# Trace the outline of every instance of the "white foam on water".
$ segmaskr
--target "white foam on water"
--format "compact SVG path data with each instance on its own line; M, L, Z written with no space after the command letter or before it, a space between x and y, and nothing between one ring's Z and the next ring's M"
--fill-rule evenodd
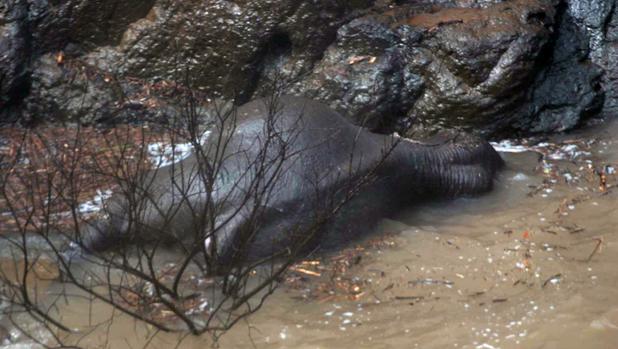
M193 145L190 143L178 143L173 145L168 143L156 142L147 145L149 159L156 168L166 167L179 162L189 157L193 152ZM212 132L213 131L206 131L201 136L199 140L200 144L204 144L207 140Z

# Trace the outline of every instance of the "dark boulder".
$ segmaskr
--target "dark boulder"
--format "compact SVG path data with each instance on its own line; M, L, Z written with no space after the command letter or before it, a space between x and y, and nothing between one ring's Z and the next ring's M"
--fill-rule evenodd
M33 73L31 77L31 86L30 93L24 101L23 114L22 118L26 120L36 120L39 115L45 115L49 118L61 121L75 121L79 120L85 123L89 123L109 117L115 102L120 100L120 92L114 93L114 88L102 78L90 75L87 70L73 69L69 63L58 64L57 58L49 54L43 56L33 64Z
M568 7L567 11L578 31L588 37L589 41L589 46L594 60L601 60L606 44L606 38L608 31L609 22L616 5L614 0L567 0L564 5Z
M570 0L565 3L568 7L567 12L572 17L574 24L580 32L588 38L588 45L592 62L600 66L603 70L602 84L607 97L605 101L605 110L610 114L615 114L618 108L618 16L616 13L616 1L612 0Z
M29 95L23 100L20 112L22 121L39 121L41 114L55 121L78 122L85 124L96 124L109 125L119 123L152 121L161 124L172 121L180 121L188 98L194 98L196 111L200 111L209 101L207 97L177 85L164 82L154 84L138 79L123 79L95 68L78 59L66 59L60 64L57 56L49 54L41 56L34 64Z
M201 90L216 94L248 100L257 88L264 73L273 69L285 73L287 78L291 78L311 68L312 64L322 56L324 50L334 38L336 30L348 20L348 15L356 8L370 5L371 1L346 2L342 1L251 0L238 2L193 0L189 1L159 0L148 16L132 24L125 33L120 44L114 47L103 47L90 53L88 59L100 68L112 70L121 75L127 75L154 80L189 81Z
M35 0L28 1L29 5L28 23L31 33L33 45L41 53L62 49L69 43L77 43L87 48L117 44L128 26L135 21L146 16L154 4L155 0L133 0L129 1L117 0L69 0L59 1Z
M395 6L381 13L368 15L344 25L338 32L336 41L327 49L323 59L316 65L312 73L293 88L294 93L322 100L337 109L355 116L357 122L379 131L399 130L411 125L408 135L430 134L442 128L462 129L486 135L494 135L515 129L524 133L561 131L572 128L584 118L597 111L604 94L599 89L600 70L590 60L587 37L565 11L566 7L549 0L515 0L472 8L450 7L455 4L446 3L438 10L416 4Z
M0 103L18 104L29 92L29 86L33 85L32 96L45 94L63 99L60 90L73 90L60 105L71 105L74 94L80 91L73 86L60 87L63 82L57 79L53 86L49 84L50 67L38 61L42 55L55 54L61 51L69 58L79 58L98 70L107 72L120 78L136 77L148 82L170 81L187 83L203 92L237 98L240 102L249 99L271 72L285 72L285 78L292 78L310 69L334 38L337 28L352 18L355 11L372 6L373 0L339 1L323 0L310 2L296 1L253 0L234 2L220 0L214 1L138 0L134 1L82 0L49 1L45 0L11 0L0 5L0 49L3 54L0 69ZM28 117L33 114L1 108L2 120ZM92 110L108 97L97 97L83 89L92 107L81 111ZM66 114L53 109L46 113L47 107L42 104L38 109L43 112L36 116L41 119ZM29 98L26 106L31 109L34 98ZM85 116L92 121L99 116Z
M427 133L440 128L464 128L483 133L491 133L508 126L515 116L512 112L526 102L527 89L534 80L538 58L550 37L555 9L549 1L517 1L478 8L446 8L432 12L423 6L413 5L398 6L379 14L374 14L354 20L340 29L336 41L328 49L309 77L295 86L295 93L322 100L335 108L356 116L356 121L377 130L393 130L413 123L412 133Z
M574 19L565 8L561 6L558 17L560 22L539 64L541 68L529 90L528 103L518 112L515 124L521 130L525 132L555 132L571 129L578 125L582 119L595 114L601 110L605 96L601 87L602 69L590 61L589 38L578 27Z
M188 85L206 96L234 98L238 104L256 97L276 84L282 91L321 100L374 131L385 132L408 130L408 135L427 134L440 129L463 129L490 136L515 130L522 133L568 130L599 110L603 99L603 89L609 92L606 106L617 100L612 89L618 79L614 58L618 56L615 5L599 0L531 0L483 1L451 0L406 1L372 0L344 1L319 0L313 1L274 0L216 1L139 0L134 2L91 0L11 0L0 6L0 117L4 119L54 119L93 122L115 119L151 118L154 108L143 108L128 96L141 93L132 81L140 81L145 87L153 84ZM80 69L53 61L56 54L79 63ZM153 105L170 104L158 99ZM170 112L154 113L163 118Z
M614 114L618 111L618 14L616 10L616 6L614 6L610 17L606 22L606 32L604 48L600 65L602 66L605 72L603 79L604 90L606 91L607 95L605 106L605 109Z
M535 76L536 63L549 39L554 16L554 9L550 1L530 1L523 0L502 3L479 9L445 9L432 14L423 14L407 19L405 23L423 28L427 36L421 45L429 63L419 68L426 81L427 88L408 114L417 120L414 131L441 128L463 128L480 133L491 134L508 126L514 117L512 111L526 102L526 91Z
M369 16L355 20L339 29L336 42L327 49L322 60L318 63L308 78L294 86L294 93L310 97L327 103L332 107L354 118L354 122L374 130L392 129L394 124L412 105L423 85L423 79L412 70L407 68L413 48L408 46L418 42L421 38L419 33L411 29L407 31L393 29L383 16Z
M66 82L57 81L52 87L49 83L53 73L48 65L39 63L39 56L64 50L67 46L75 48L75 54L82 54L88 48L117 43L129 24L145 16L153 5L154 0L123 1L119 0L74 0L58 1L36 0L7 0L0 3L0 120L8 121L30 117L31 113L15 107L30 93L30 86L34 85L34 93L42 93L52 96L60 90L70 89L75 86L58 86ZM66 96L57 94L59 104L71 105L79 91L74 91ZM40 118L57 116L55 108L48 113L43 99L38 109ZM92 95L85 98L105 99ZM46 88L54 89L49 91L42 91ZM82 114L88 119L93 117Z
M27 29L24 24L28 14L26 0L11 0L0 4L0 110L7 110L17 100L27 93L28 75L27 64L30 51Z

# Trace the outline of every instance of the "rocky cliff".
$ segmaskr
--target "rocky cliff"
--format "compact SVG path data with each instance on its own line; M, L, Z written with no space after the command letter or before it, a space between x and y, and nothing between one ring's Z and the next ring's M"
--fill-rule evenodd
M164 118L175 113L166 96L183 85L208 98L234 98L239 104L270 90L275 82L284 92L320 99L371 129L384 132L408 130L408 134L430 133L439 128L465 129L489 136L512 132L528 133L561 131L575 127L587 117L616 108L618 20L614 0L509 0L503 1L447 0L397 1L375 0L317 0L311 1L277 0L200 1L158 0L115 1L103 0L5 0L0 6L0 116L3 121L28 120L79 120L90 122L131 119Z

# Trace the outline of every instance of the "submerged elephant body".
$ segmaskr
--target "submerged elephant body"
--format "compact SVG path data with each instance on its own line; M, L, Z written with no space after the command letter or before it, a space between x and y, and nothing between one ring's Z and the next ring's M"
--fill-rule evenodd
M371 230L380 219L425 197L439 197L481 193L491 189L494 176L503 162L491 146L483 141L465 136L458 139L419 143L389 135L374 134L351 124L339 114L320 103L296 97L281 97L275 102L263 99L251 102L238 108L233 121L221 124L202 145L203 153L194 154L178 163L154 171L144 178L148 185L136 194L143 200L138 213L129 219L128 199L118 194L108 202L108 219L98 221L84 232L82 246L91 251L106 250L122 238L138 236L155 241L163 234L189 249L202 248L224 260L239 257L244 260L254 260L282 252L307 251L314 248L336 246Z

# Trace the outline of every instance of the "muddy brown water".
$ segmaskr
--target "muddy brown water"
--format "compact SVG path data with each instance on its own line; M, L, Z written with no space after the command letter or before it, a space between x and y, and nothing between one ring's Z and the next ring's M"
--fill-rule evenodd
M612 121L578 133L557 137L549 141L557 147L536 148L548 152L545 163L539 162L540 154L534 151L503 154L508 164L493 192L481 197L434 203L410 209L397 217L398 223L386 223L381 230L391 230L397 227L402 231L393 237L397 246L368 252L365 259L346 273L363 284L363 293L356 299L302 300L303 290L280 287L260 311L240 323L219 340L220 348L545 348L618 348L618 181L611 166L618 167L618 121ZM115 348L142 347L147 339L148 328L118 316L109 328L86 337L81 345ZM178 343L178 335L159 334L149 343L152 348L170 348ZM65 318L77 324L87 323L86 315L76 305L63 310ZM205 348L212 344L211 339L187 336L178 348ZM110 311L95 303L90 313L102 317ZM605 168L607 188L601 188L600 177L593 171ZM549 160L548 154L556 158L564 154L564 159Z

